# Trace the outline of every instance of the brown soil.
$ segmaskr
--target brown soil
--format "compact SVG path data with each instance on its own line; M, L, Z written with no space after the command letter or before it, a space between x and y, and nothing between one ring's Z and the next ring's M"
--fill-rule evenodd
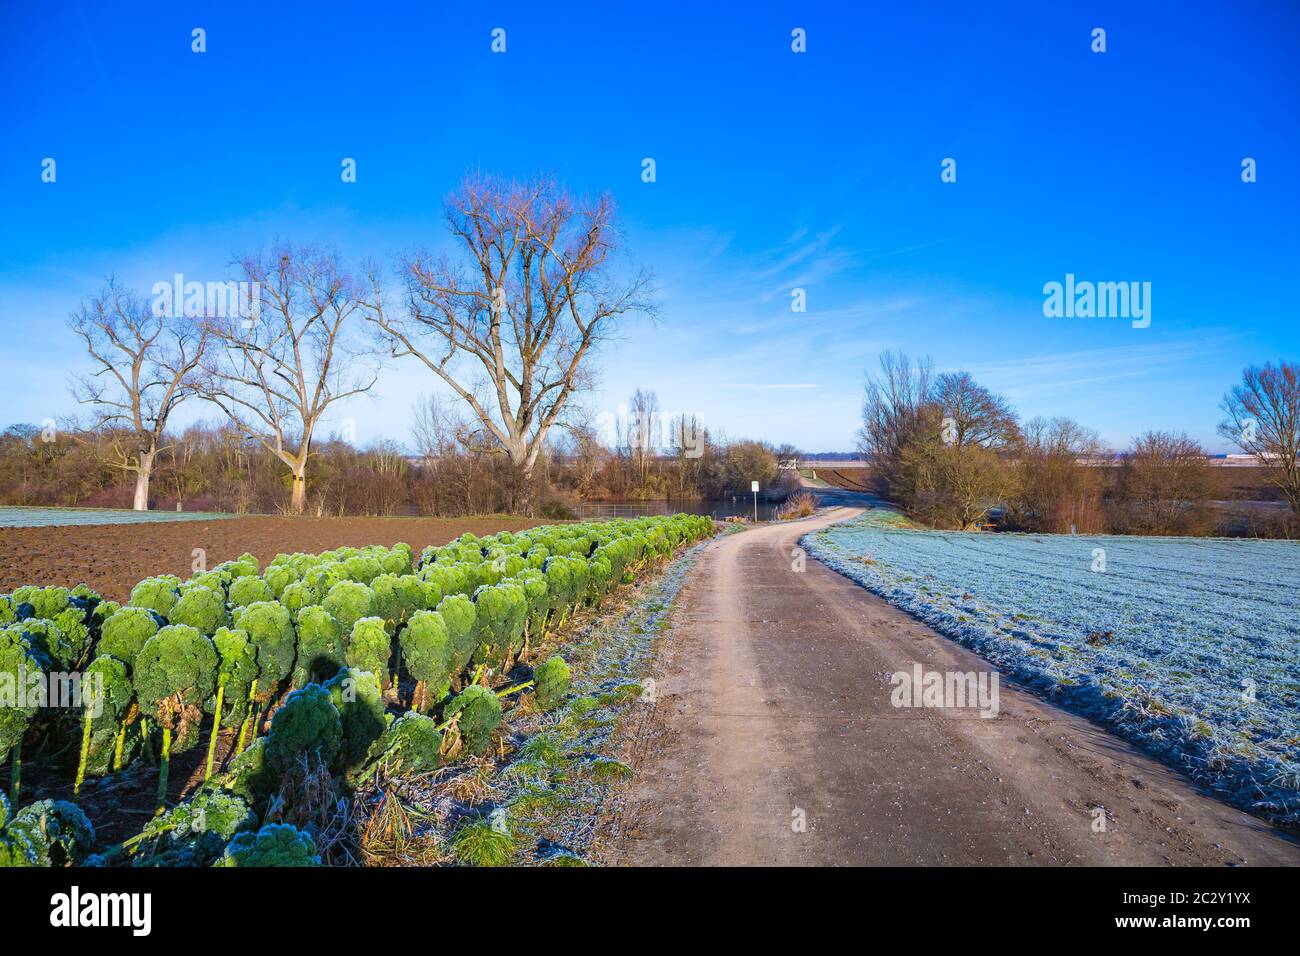
M484 535L503 530L518 531L550 522L539 519L498 516L448 519L430 518L308 518L253 516L241 518L98 526L7 528L0 530L0 594L26 584L74 586L84 582L108 599L124 601L137 581L154 574L169 573L187 577L192 573L195 548L204 548L207 568L250 551L264 563L283 551L315 553L342 546L391 545L404 540L417 552L429 544L443 544L465 532Z
M817 478L826 482L834 487L848 490L861 491L869 490L866 482L869 475L869 470L865 468L848 468L844 469L816 469Z
M636 773L620 805L620 834L604 855L606 863L683 865L1219 865L1300 863L1296 839L1209 796L1203 789L1103 730L1003 680L997 717L986 720L970 710L894 708L889 675L919 663L926 671L965 672L989 669L987 663L808 556L802 574L791 561L801 535L862 512L856 508L833 508L811 519L753 529L715 540L704 548L682 593L653 674L659 693L624 750Z

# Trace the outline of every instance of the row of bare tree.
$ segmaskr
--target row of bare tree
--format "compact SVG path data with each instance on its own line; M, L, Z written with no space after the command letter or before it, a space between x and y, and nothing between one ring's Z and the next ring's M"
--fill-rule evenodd
M520 475L500 449L449 402L428 397L416 403L412 423L416 455L386 439L359 449L332 432L313 441L311 478L304 510L313 515L397 515L460 516L506 512L515 500L533 500L551 517L566 517L583 500L717 497L744 490L754 478L769 486L777 480L777 451L757 441L727 441L702 431L683 459L668 449L643 449L625 444L610 445L588 426L557 430L537 458L526 489L519 488ZM165 436L151 464L150 505L155 508L278 514L292 509L293 475L274 454L227 421L194 424ZM128 429L67 427L56 430L17 424L0 433L0 503L28 505L124 507L132 500L118 463L133 437Z
M75 386L76 397L99 412L93 430L112 436L110 462L136 477L134 507L147 509L155 463L169 441L169 424L178 406L191 399L209 402L244 437L257 443L288 472L291 511L306 509L308 468L330 406L373 389L383 356L417 361L464 402L472 415L478 446L506 462L512 471L510 511L529 511L534 473L552 427L563 420L573 396L591 383L587 359L622 315L650 311L650 281L642 271L613 269L617 232L611 199L577 200L547 178L525 183L472 175L447 200L445 213L455 252L444 255L421 253L400 260L390 274L372 262L354 275L331 252L287 245L241 259L238 265L240 286L256 290L256 308L170 309L111 282L72 318L72 328L83 340L96 368Z
M1096 433L1067 418L1035 419L1021 424L1009 403L962 372L934 373L932 363L889 351L881 356L880 373L867 378L859 450L872 461L876 489L922 519L942 527L975 528L997 515L999 526L1028 530L1167 534L1204 532L1209 520L1207 504L1216 490L1204 448L1183 433L1145 432L1118 456L1103 446ZM1241 382L1224 396L1219 434L1254 458L1265 479L1288 505L1290 528L1300 516L1300 365L1284 362L1245 369Z

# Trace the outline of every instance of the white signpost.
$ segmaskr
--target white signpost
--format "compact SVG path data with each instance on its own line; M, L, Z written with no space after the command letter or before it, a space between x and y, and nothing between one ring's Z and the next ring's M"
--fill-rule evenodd
M757 523L757 494L759 490L759 482L755 480L756 481L751 481L751 488L754 498L754 522Z

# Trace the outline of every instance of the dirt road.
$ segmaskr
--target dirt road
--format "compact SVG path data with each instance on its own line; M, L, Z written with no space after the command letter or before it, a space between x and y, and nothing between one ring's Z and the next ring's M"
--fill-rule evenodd
M707 546L681 596L656 677L657 703L645 707L628 748L636 775L623 799L621 831L608 847L607 862L624 864L1187 865L1300 864L1300 844L1264 823L1219 802L1182 777L1083 719L1069 715L1001 680L998 717L983 719L976 710L894 708L889 675L920 663L926 671L988 671L988 664L810 558L796 572L793 552L800 535L860 512L835 506L810 519L732 534Z

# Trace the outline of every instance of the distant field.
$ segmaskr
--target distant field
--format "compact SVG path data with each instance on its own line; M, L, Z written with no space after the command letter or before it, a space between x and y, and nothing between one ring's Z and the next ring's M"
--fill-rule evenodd
M316 553L342 546L385 545L405 541L418 551L429 544L443 544L467 531L482 535L502 530L516 531L554 522L539 519L496 516L465 518L331 518L256 516L237 517L156 512L158 518L148 522L62 526L11 527L0 534L0 594L25 584L74 586L83 582L111 600L124 600L133 586L147 576L166 572L188 578L192 572L196 549L201 549L208 568L249 551L265 563L281 551Z
M1267 470L1257 466L1221 466L1209 468L1211 498L1222 500L1271 501L1284 501L1281 491L1267 480Z
M1247 807L1288 822L1300 822L1300 620L1296 616L1300 581L1300 546L1293 542L1233 539L954 533L908 530L896 513L881 509L806 538L809 548L838 570L1071 709L1104 722Z
M236 517L225 513L196 512L140 511L115 509L8 506L0 506L0 527L29 527L107 525L218 519Z
M869 490L867 483L870 475L869 468L858 467L841 469L831 468L819 468L815 470L817 479L825 482L834 487L848 490L859 491Z

